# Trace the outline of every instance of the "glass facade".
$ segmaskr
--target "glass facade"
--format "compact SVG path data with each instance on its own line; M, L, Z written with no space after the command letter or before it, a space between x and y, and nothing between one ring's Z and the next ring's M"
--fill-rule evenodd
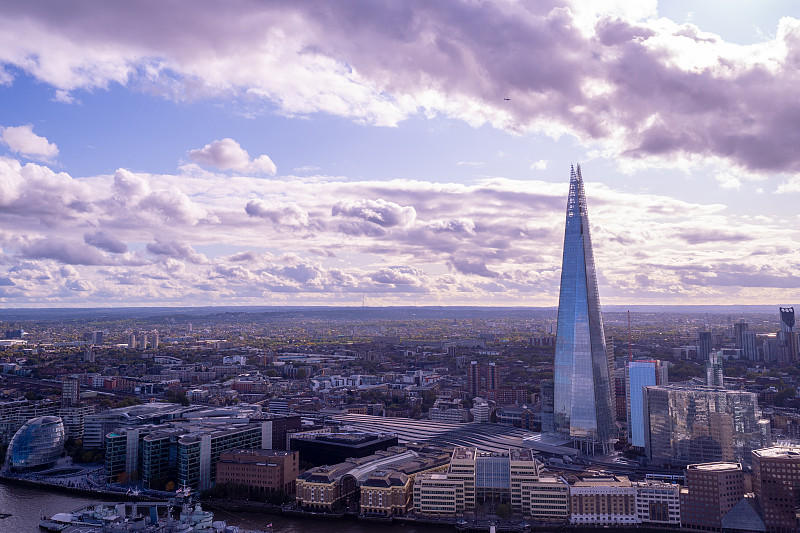
M732 461L749 464L752 450L760 448L766 442L759 423L761 416L756 393L707 387L693 387L678 385L645 387L646 414L645 419L645 450L648 457L654 464L683 466L694 463L703 463L721 461Z
M644 392L643 387L656 385L656 362L630 362L628 365L628 378L627 382L628 388L628 433L631 445L636 447L645 448L644 397Z
M14 471L45 468L54 465L64 449L65 437L65 431L61 418L53 416L45 416L29 420L17 431L11 440L7 453L7 464Z
M604 445L610 443L614 436L608 363L603 323L601 314L586 203L580 166L571 170L570 187L567 208L558 315L554 380L554 412L555 430L571 434L574 438Z

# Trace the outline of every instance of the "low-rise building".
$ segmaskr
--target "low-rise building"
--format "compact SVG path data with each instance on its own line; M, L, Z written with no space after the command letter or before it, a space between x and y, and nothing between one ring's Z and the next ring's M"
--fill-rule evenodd
M570 478L570 522L574 524L589 525L634 525L639 523L636 511L636 490L628 479L622 476L578 476Z
M680 485L653 481L634 483L636 490L636 510L639 521L645 523L674 526L680 526Z
M427 473L416 476L413 491L413 506L416 515L428 517L453 517L463 515L465 511L465 481L459 476L454 476L449 473Z
M570 502L569 485L565 479L559 476L540 476L538 481L526 481L521 484L522 502L521 511L523 515L540 522L567 522L570 518Z
M381 470L373 473L360 484L360 512L366 515L399 516L405 515L411 505L413 482L412 478L401 472L390 470Z
M228 483L247 486L251 494L256 495L278 491L282 491L288 494L294 494L296 478L299 474L299 455L297 451L250 449L240 449L225 452L220 455L217 465L216 483Z

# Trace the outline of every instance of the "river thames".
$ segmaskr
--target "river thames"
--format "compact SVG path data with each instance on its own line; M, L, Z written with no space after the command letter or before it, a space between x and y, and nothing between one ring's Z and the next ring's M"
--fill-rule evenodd
M18 533L39 532L38 523L42 515L49 517L59 512L71 511L102 500L82 496L12 485L0 484L0 513L10 513L10 517L0 520L0 531ZM268 523L273 525L270 531L277 533L305 533L309 532L332 533L373 533L377 529L402 533L443 533L455 530L450 528L444 528L383 524L345 520L338 521L307 520L262 514L242 513L229 513L222 511L215 511L215 520L224 520L230 525L237 525L246 529L265 530Z

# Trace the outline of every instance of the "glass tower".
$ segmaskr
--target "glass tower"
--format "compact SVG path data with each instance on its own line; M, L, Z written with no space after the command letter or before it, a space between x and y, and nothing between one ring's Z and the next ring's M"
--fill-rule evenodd
M594 450L594 444L601 444L605 448L612 442L614 435L608 363L603 323L601 315L586 203L580 166L571 169L570 184L567 208L558 315L554 379L554 408L555 430L569 434L575 440L586 444L587 450Z

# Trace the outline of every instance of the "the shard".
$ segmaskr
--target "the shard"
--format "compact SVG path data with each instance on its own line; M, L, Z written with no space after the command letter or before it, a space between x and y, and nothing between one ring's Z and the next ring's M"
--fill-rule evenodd
M606 451L614 438L614 431L609 376L609 365L598 291L586 203L580 166L571 169L569 195L567 204L566 221L559 302L554 374L554 408L555 430L566 433L586 451L592 454L599 447Z

